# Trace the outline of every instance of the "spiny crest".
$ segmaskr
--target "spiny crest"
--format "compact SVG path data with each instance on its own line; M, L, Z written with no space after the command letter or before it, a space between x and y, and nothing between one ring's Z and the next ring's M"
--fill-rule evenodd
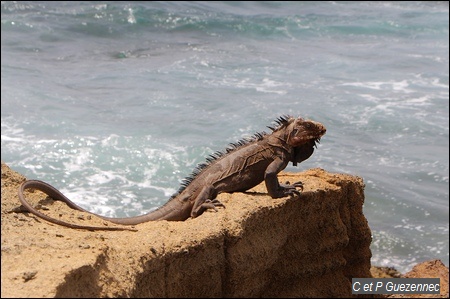
M206 168L213 163L221 158L234 151L244 146L257 141L262 140L267 133L265 132L259 132L261 133L256 133L252 136L248 138L244 138L238 141L239 142L230 143L227 148L223 151L217 151L207 157L205 163L198 164L191 174L187 177L182 180L181 185L179 189L175 194L171 196L171 199L175 197L185 190L190 183Z
M223 151L217 151L206 158L206 162L198 165L197 166L190 175L182 180L181 185L178 191L173 195L172 195L171 199L175 197L185 190L194 179L206 168L212 164L226 155L236 150L253 142L259 141L264 138L267 134L266 132L259 132L261 133L256 133L252 136L248 138L244 138L234 143L230 143L227 148ZM279 130L287 126L293 121L293 117L289 115L283 115L278 118L274 121L276 124L276 128L268 127L274 132Z
M274 132L279 130L290 124L293 119L293 117L289 115L285 115L281 116L274 121L275 122L277 126L275 128L270 126L267 127L272 130Z

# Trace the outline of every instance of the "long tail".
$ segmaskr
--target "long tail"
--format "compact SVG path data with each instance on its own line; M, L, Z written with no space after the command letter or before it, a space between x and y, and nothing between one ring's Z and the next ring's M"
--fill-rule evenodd
M99 230L117 231L124 230L136 231L138 230L133 228L119 227L110 227L86 226L68 223L48 216L40 212L33 207L29 203L25 198L23 193L26 189L31 188L39 190L43 192L55 200L59 200L64 202L70 207L74 209L89 213L96 216L108 221L115 223L124 224L129 224L127 223L121 223L123 218L110 218L106 217L96 214L90 212L78 206L65 196L58 190L52 186L42 181L36 180L27 180L20 185L18 193L19 199L23 206L31 213L39 217L52 223L67 227L76 229Z

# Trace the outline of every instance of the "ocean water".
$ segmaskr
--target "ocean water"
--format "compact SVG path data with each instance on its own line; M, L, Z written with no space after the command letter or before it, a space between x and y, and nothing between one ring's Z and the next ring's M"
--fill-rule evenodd
M125 217L146 213L164 203L179 187L182 180L211 153L225 149L228 144L262 131L281 115L303 116L324 123L327 133L311 158L295 167L289 165L286 170L293 172L319 167L331 172L346 173L362 177L366 185L364 211L373 233L372 264L392 267L408 272L415 263L438 257L448 266L449 258L449 2L235 2L61 2L1 1L1 160L30 179L41 179L53 185L86 209L108 216Z

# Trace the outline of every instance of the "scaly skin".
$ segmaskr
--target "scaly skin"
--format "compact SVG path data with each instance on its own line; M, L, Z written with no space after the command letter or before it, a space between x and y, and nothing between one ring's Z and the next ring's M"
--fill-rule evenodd
M303 184L299 182L292 184L280 184L277 176L291 161L294 166L310 157L313 153L315 145L325 133L326 129L322 124L311 120L282 116L275 122L279 125L275 128L268 127L273 131L269 134L262 133L255 134L253 138L230 145L225 153L217 152L206 159L207 163L199 165L191 176L186 178L179 191L175 194L162 206L156 210L140 216L124 218L111 218L93 214L103 219L117 224L128 225L134 225L145 222L158 220L181 221L201 215L206 209L215 209L219 206L225 207L216 198L219 193L243 192L255 186L264 181L269 195L273 198L277 198L301 194L296 188L303 188ZM64 201L72 208L86 212L90 212L76 205L55 188L47 183L36 180L27 180L19 188L19 199L26 209L37 216L53 223L72 228L95 230L134 230L126 227L102 227L74 225L49 217L38 211L27 202L23 194L26 189L31 188L42 191L54 199Z

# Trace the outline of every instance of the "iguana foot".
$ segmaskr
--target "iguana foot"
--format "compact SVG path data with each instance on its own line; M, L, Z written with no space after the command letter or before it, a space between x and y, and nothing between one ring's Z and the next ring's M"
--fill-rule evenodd
M191 212L191 217L195 218L202 214L205 211L209 209L212 209L217 212L218 211L216 207L220 207L218 206L225 208L225 205L224 205L219 201L216 199L210 200L212 199L208 199L203 203L196 209Z
M225 207L219 200L215 199L212 200L208 199L203 204L202 203L200 207L206 210L207 209L213 209L217 212L218 211L216 207L220 206L221 207L225 208Z
M291 185L289 181L287 181L286 180L285 185L282 185L283 187L288 188L300 188L302 192L303 190L303 183L300 181L297 182Z
M300 181L293 184L289 184L291 183L287 181L285 184L280 184L280 186L278 192L280 196L279 197L291 196L296 195L300 195L301 191L303 191L303 183L301 182ZM297 188L300 188L301 190L297 190Z

